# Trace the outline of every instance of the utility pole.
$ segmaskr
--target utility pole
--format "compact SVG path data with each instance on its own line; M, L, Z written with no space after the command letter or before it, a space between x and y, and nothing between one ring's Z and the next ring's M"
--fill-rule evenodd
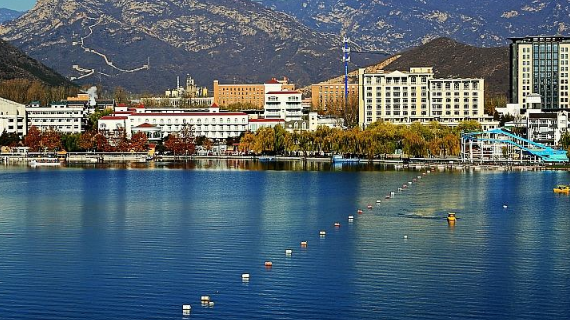
M350 60L350 49L348 45L350 39L344 36L343 41L343 59L345 71L345 77L344 82L345 86L344 107L344 117L346 117L346 113L348 104L348 63Z

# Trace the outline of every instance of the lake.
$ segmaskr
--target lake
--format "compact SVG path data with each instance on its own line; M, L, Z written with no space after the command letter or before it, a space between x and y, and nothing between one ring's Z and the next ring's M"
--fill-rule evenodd
M32 168L12 166L0 166L0 319L557 319L570 318L570 196L553 194L553 185L570 182L569 172L449 171L395 170L382 166L351 166L311 165L216 161L176 164L109 167ZM199 297L209 295L215 306L202 308ZM447 212L456 212L458 219L454 227L447 225ZM192 304L191 315L182 314L182 304ZM396 190L419 176L423 177L401 192ZM250 273L250 280L243 283L241 273ZM264 261L272 261L273 267L265 268ZM392 199L384 199L391 191L396 193Z

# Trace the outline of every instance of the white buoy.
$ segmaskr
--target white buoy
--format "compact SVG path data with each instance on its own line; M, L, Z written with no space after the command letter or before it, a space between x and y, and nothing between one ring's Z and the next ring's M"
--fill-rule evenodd
M404 235L403 239L404 237L404 239L408 239L408 235Z
M190 304L186 304L182 306L183 311L187 311L191 310L191 306Z
M210 296L206 296L208 295L204 296L201 296L201 301L204 302L209 302L210 300Z
M250 274L248 273L243 273L242 276L242 280L249 280L250 278Z
M325 236L326 235L326 231L320 231L319 235L320 233L320 236Z
M286 255L291 255L293 251L291 250L293 249L286 249L285 251Z

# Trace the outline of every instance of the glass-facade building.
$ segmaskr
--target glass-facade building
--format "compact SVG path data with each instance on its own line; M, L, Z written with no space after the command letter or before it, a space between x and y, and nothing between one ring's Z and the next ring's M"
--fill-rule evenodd
M570 37L556 36L536 36L532 37L511 38L510 53L511 72L510 77L510 99L512 103L517 103L526 106L526 97L532 94L540 94L542 103L541 108L547 110L569 109L568 92Z

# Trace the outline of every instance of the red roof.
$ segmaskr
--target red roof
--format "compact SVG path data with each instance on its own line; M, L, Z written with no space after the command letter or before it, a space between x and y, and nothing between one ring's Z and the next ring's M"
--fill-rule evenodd
M266 82L266 84L281 84L274 78L272 78L272 79Z
M135 127L138 128L147 128L156 127L156 125L153 125L148 123L145 123L141 124Z
M104 116L99 119L101 120L125 120L128 118L125 116Z
M285 120L283 119L250 119L249 122L285 122Z
M219 108L219 106L215 103L214 102L211 106L211 108Z
M202 116L215 116L219 117L230 116L245 116L248 114L235 112L231 113L220 113L198 112L189 112L191 113L186 112L182 112L180 113L135 113L131 115L134 116L142 116L140 117L149 116Z
M134 113L134 111L118 111L113 114L119 115L117 114L125 114L129 115Z
M116 105L118 106L116 107L122 108L120 107L125 107L128 105L124 103L120 103Z
M267 92L267 94L300 94L300 92L296 91L270 91L272 92Z

